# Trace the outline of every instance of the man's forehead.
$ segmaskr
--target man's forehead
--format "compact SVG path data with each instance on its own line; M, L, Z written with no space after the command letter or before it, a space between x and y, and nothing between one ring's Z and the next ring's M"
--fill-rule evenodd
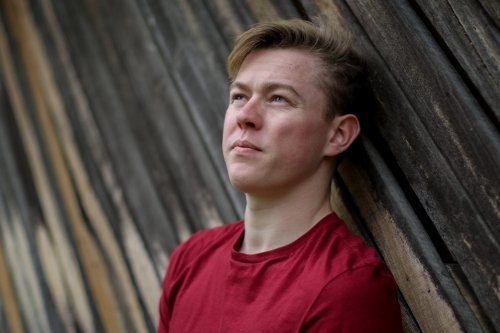
M245 70L247 67L251 67L271 65L272 67L268 69L271 72L283 72L290 74L300 70L316 75L320 73L323 67L322 62L318 55L310 51L298 48L289 48L269 49L268 48L252 50L244 59L241 64L236 75L233 79L236 81L241 72Z
M250 90L251 87L258 83L259 89L273 90L274 89L285 89L296 95L301 95L304 90L313 86L319 88L320 75L321 69L317 55L309 51L297 48L273 49L264 49L255 49L247 55L233 81L230 86L230 90L237 89L246 90Z

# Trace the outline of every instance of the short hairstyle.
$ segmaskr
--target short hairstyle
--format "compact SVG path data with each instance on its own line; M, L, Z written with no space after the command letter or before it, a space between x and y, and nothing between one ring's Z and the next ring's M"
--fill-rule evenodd
M336 28L324 18L316 17L314 23L308 21L297 19L261 23L257 24L239 36L233 49L228 58L228 73L231 79L235 79L244 60L249 53L258 49L296 49L310 52L318 56L320 69L326 74L318 79L319 86L325 94L327 101L325 108L325 119L330 122L335 116L349 113L357 114L357 95L364 81L364 63L352 47L351 36L345 29Z

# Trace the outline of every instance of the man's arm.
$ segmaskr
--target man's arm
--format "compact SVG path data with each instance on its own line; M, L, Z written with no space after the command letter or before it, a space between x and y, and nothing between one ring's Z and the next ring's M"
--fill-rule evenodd
M159 303L159 314L160 316L158 328L158 333L168 333L169 331L170 315L168 307L168 293L170 284L172 277L173 268L170 264L168 269L163 282L163 287L162 292ZM171 259L173 259L173 255L172 257Z
M160 316L158 328L158 333L168 333L170 324L171 316L171 311L172 305L168 303L172 301L169 297L171 297L171 286L174 280L182 266L181 262L183 257L183 251L186 246L187 242L177 247L173 252L170 258L170 262L164 279L163 284L162 292L159 303L159 314Z
M397 293L398 289L393 278L385 267L365 266L345 272L329 282L318 296L306 315L300 332L335 332L342 333L371 332L376 333L389 332L393 333L403 332L401 316Z

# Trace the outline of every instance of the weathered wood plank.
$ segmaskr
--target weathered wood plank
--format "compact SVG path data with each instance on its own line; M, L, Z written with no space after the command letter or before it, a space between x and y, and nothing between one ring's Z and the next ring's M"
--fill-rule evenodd
M355 204L350 196L342 179L337 173L332 181L331 194L330 200L332 209L336 212L338 216L342 218L351 231L362 237L368 245L375 247L373 240L361 219L361 217L354 213L358 211ZM403 297L400 294L400 304L403 326L405 333L419 333L421 331L412 314L411 311Z
M350 230L354 233L362 237L368 245L374 247L373 241L359 219L358 215L354 213L356 209L352 200L348 200L348 193L342 180L337 173L333 179L331 187L330 204L332 209L338 216L342 218Z
M8 333L23 333L24 331L19 304L16 298L12 281L11 270L9 269L5 253L5 248L1 237L3 232L2 233L0 228L0 314L0 331ZM5 126L7 122L5 122L4 115L9 108L8 101L1 78L0 78L0 153L0 160L3 160L1 167L6 163L8 156L5 156L5 150L9 148L3 146L10 145L10 141L6 139L7 133ZM6 215L3 211L0 214L0 219L4 219ZM0 221L0 225L6 224L6 221ZM3 185L0 189L1 194L3 191Z
M2 328L2 332L23 333L25 332L23 326L18 303L14 294L14 290L10 275L10 270L7 264L4 252L3 243L0 238L0 308L1 312L0 316L4 317L5 312L5 318L0 319L0 328Z
M27 328L47 332L57 330L60 321L57 317L49 299L45 297L47 290L44 286L44 276L39 264L39 255L35 237L35 229L37 224L34 220L25 196L25 192L18 166L19 162L16 156L21 154L20 150L15 151L14 147L20 147L12 142L17 140L15 133L15 124L8 114L11 110L6 102L0 110L0 161L0 181L2 185L0 196L2 201L0 211L0 234L5 240L5 252L9 260L10 269L1 272L8 274L13 273L15 288L11 288L10 293L15 292L23 311L24 322L28 323ZM18 307L18 302L8 297L7 308L12 316L12 307Z
M500 30L492 23L490 18L478 2L474 1L427 1L417 0L417 7L434 32L433 36L453 63L463 78L473 94L489 114L497 128L500 129L500 71Z
M413 146L417 142L421 143L427 141L421 137L422 130L412 131L408 134L409 129L406 125L414 126L412 122L408 123L408 116L412 114L407 112L402 113L401 110L408 110L408 104L399 104L404 98L400 98L397 92L393 89L394 85L389 84L385 77L388 71L381 65L376 65L378 54L374 52L371 43L364 39L364 31L358 27L352 19L352 13L349 24L354 30L358 45L362 45L363 53L369 58L370 73L377 73L370 79L378 96L379 103L386 108L390 107L393 108L392 121L387 117L380 118L387 110L380 110L377 122L382 133L386 137L390 136L389 142L393 151L397 157L409 153L398 143L411 141ZM415 171L427 167L423 165L415 169L415 157L412 162L405 171L406 175L411 175L410 179L414 178ZM342 9L342 16L349 16L350 12L347 10L345 5L337 3ZM426 157L419 151L420 160L436 162L437 159ZM323 10L328 9L329 5L322 2L318 3L323 6ZM309 2L304 5L314 8L314 4ZM420 138L415 139L415 132L420 133ZM339 8L335 8L330 11L339 11ZM395 122L395 120L400 117L401 121ZM429 154L428 146L425 153ZM443 211L443 215L450 214ZM447 185L445 188L454 188ZM377 92L377 87L381 90ZM429 177L429 172L426 176ZM400 127L407 127L403 129ZM404 141L400 139L403 137ZM410 151L411 154L415 153Z
M49 184L48 175L41 155L42 149L35 135L36 132L26 109L25 101L30 99L23 96L18 81L14 72L14 67L5 35L2 28L0 35L0 51L3 80L11 102L17 124L22 138L31 172L42 211L52 235L57 251L58 259L65 267L64 274L65 287L79 325L83 332L94 332L96 327L82 277L82 273L79 269L75 253L69 242L62 220L61 213L55 201L53 190Z
M204 22L204 27L200 26L193 6L184 1L172 1L165 9L156 1L143 1L139 2L140 9L161 55L178 95L172 99L181 99L184 106L180 109L172 109L175 115L181 120L180 124L183 128L190 146L200 166L200 170L207 170L201 174L208 185L221 212L223 221L234 220L242 216L244 209L244 198L230 184L226 174L220 147L224 111L226 107L227 84L227 77L225 73L225 58L228 51L218 32L213 26L211 20ZM232 214L228 203L233 207ZM199 39L203 41L198 44ZM219 49L224 46L224 50Z
M460 182L478 208L493 237L498 241L500 237L500 230L494 227L496 221L500 219L500 187L495 185L500 184L500 136L448 60L412 9L404 0L381 3L377 1L360 3L347 1L355 14L362 24L392 73L425 126L429 129L430 136L439 148L453 170L459 177ZM383 24L386 29L379 29Z
M106 258L106 265L110 267L113 278L113 284L118 302L119 312L129 314L123 319L128 330L132 332L146 332L147 330L140 305L123 256L108 219L102 210L90 185L83 163L80 159L69 121L66 116L62 99L50 71L49 64L39 43L37 43L37 66L39 70L40 82L44 82L42 89L44 93L57 129L55 132L59 134L59 139L75 184L82 206L86 213L87 218L93 227L99 243L104 250L103 254ZM44 11L54 36L61 37L61 33L56 21L49 1L44 1ZM152 289L155 296L143 300L152 312L156 310L156 296L159 291L156 287ZM63 41L58 39L60 51L67 55ZM147 276L146 265L143 257L142 262L142 275ZM152 276L152 268L149 268L149 275ZM66 67L72 65L66 62ZM157 317L153 315L153 321Z
M498 1L492 0L479 0L479 1L485 10L489 15L496 25L499 30L500 28L500 4Z
M141 21L138 9L131 3L130 8L124 7L128 11L121 13L101 5L102 13L96 14L98 10L94 9L94 20L101 20L105 17L117 22L136 22L132 24L118 24L108 27L108 43L114 45L114 51L108 50L108 56L116 53L122 61L122 68L127 69L124 74L122 70L122 83L128 81L127 85L122 84L121 91L135 93L136 102L146 107L150 112L149 116L143 115L140 108L130 109L130 118L134 120L134 129L139 142L144 146L143 155L149 167L155 171L153 175L159 174L163 167L168 169L163 173L171 180L156 181L168 197L163 202L170 212L183 206L189 206L184 209L183 214L190 216L189 221L192 231L220 224L220 218L216 216L204 216L203 210L195 206L205 203L214 205L202 197L195 198L205 191L204 196L211 190L203 187L204 180L199 171L204 169L200 166L200 170L190 167L193 163L201 163L193 155L193 149L187 145L187 137L200 134L183 132L177 130L173 131L169 128L177 125L172 117L165 113L165 109L170 111L173 107L161 95L166 91L159 89L158 82L162 82L162 86L168 84L164 78L170 74L166 70L160 55L156 52L152 53L150 47L153 43L145 25ZM168 140L156 124L160 119L164 119L164 124L168 126ZM152 150L160 141L168 142L168 146L157 148L157 152L148 154L148 150ZM183 155L186 162L175 165L175 155ZM156 133L154 138L147 138L146 133ZM118 17L129 17L131 20L117 20ZM182 199L179 206L174 200L176 198ZM154 161L155 155L165 161ZM148 91L147 86L156 88L152 91ZM136 63L144 63L145 65L138 67ZM163 74L158 68L164 69ZM215 184L215 178L210 181ZM202 136L198 140L204 140ZM181 212L172 215L180 215ZM178 145L173 144L176 140Z
M451 275L455 281L461 293L468 303L471 310L474 314L480 324L482 329L484 333L496 332L490 320L481 305L462 270L458 264L451 263L446 265Z
M106 331L124 331L125 326L122 315L117 310L116 297L104 259L84 221L68 169L65 163L61 148L56 137L56 132L48 111L49 105L47 99L41 87L45 84L40 74L40 63L34 55L44 51L39 46L35 28L30 17L29 8L25 1L17 1L11 10L16 11L8 16L12 29L20 31L17 41L28 78L29 87L33 96L39 122L41 126L44 142L47 147L51 164L55 172L58 189L61 193L62 201L76 241L76 249L80 259L101 320Z
M79 82L76 78L74 69L69 57L65 43L49 2L45 1L43 5L43 10L49 24L52 35L56 41L57 49L67 75L71 93L75 97L79 119L89 135L92 151L103 170L103 175L112 196L121 221L120 235L124 244L120 245L108 226L110 222L100 207L88 179L82 162L78 157L72 131L63 109L62 102L57 90L48 73L47 63L39 65L45 69L43 80L53 89L46 92L60 136L59 140L62 144L83 208L95 231L99 241L104 250L108 266L111 267L119 302L120 312L129 314L126 319L128 332L137 332L147 330L145 320L149 320L150 327L156 325L157 319L157 299L160 291L158 278L146 250L121 196L115 195L121 192L109 170L109 160L102 148L102 141L90 114L87 100L84 96ZM120 246L125 247L125 253L132 268L132 272L140 291L139 295L135 293L123 256L120 252ZM148 313L147 318L143 318L143 314L139 304L139 299L144 303Z
M388 264L414 316L423 332L445 331L450 332L474 332L481 329L476 320L434 248L427 234L398 185L392 174L368 139L362 139L365 150L357 153L358 159L346 158L339 167L339 172L367 225L384 259Z
M23 310L23 320L29 330L43 332L50 332L49 322L44 300L42 294L42 289L39 283L39 275L35 267L30 247L33 243L28 242L26 231L23 227L23 221L16 206L13 202L12 194L7 188L6 184L10 180L6 179L7 174L5 170L1 170L0 179L4 185L4 191L0 192L0 233L9 265L9 270L13 277L13 289L19 302L14 301L14 304L7 306L11 313L15 310L11 307L21 306Z
M300 14L297 10L292 1L266 0L260 0L256 1L246 0L247 5L248 4L249 8L253 15L259 22L272 21L279 19L300 18Z
M167 265L167 258L165 254L170 252L178 242L169 219L158 198L150 174L142 156L140 144L135 137L132 126L125 111L133 106L126 105L114 80L113 73L108 66L106 57L103 53L96 30L92 26L80 2L65 2L64 4L58 3L55 9L59 21L64 31L71 31L68 40L68 48L76 71L89 102L90 109L106 145L106 149L112 162L110 171L115 173L118 181L123 190L124 199L141 234L147 236L149 240L145 245L156 266L158 278ZM167 223L157 223L163 220ZM69 17L78 19L68 19Z
M403 328L405 333L420 333L421 331L417 324L416 324L415 320L412 315L411 312L406 304L403 306L402 304L401 307L402 320ZM400 299L400 303L401 305L401 301Z
M385 52L389 52L384 43L374 45L343 1L335 1L337 8L348 21L348 25L354 32L358 46L369 62L370 81L380 107L376 114L375 123L389 145L410 184L439 231L444 240L466 272L469 280L480 297L483 307L488 309L490 317L498 306L498 299L494 291L494 276L498 276L497 270L500 265L497 261L498 256L491 257L487 253L499 253L497 241L492 238L492 232L498 232L498 228L492 230L476 206L477 198L472 198L463 188L463 176L460 180L456 178L456 170L451 170L449 163L441 153L450 154L451 149L436 147L443 143L432 137L437 130L427 130L417 113L407 99L406 95L401 89L401 81L396 83L386 62L381 59L379 51L385 47ZM431 94L435 90L440 90L438 85L432 91L426 87L415 86L410 92L409 84L416 80L407 72L409 78L406 83L408 94L413 94L412 99L417 99L416 91L423 90L425 94ZM393 17L385 13L377 17L377 24L382 24L381 17L385 16L388 21ZM474 144L482 145L472 137L467 143L472 150ZM420 113L428 101L421 96L423 105L416 104ZM485 174L484 176L494 184L496 175ZM438 95L427 98L438 103ZM455 209L457 201L462 205L460 210ZM367 13L375 13L379 8L371 10ZM479 164L483 159L475 160ZM472 248L466 244L475 244ZM401 31L407 28L399 27ZM486 195L486 201L491 199ZM390 22L383 23L390 26ZM393 37L386 37L392 41ZM480 146L475 153L481 150ZM421 76L420 72L414 73ZM442 132L438 135L446 135ZM393 56L397 56L397 51Z

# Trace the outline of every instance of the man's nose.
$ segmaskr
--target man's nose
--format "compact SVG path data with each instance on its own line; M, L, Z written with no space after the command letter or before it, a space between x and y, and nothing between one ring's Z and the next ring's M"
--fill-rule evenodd
M259 130L262 126L262 107L257 99L251 98L238 112L236 116L237 125L241 129L247 129L249 128Z

